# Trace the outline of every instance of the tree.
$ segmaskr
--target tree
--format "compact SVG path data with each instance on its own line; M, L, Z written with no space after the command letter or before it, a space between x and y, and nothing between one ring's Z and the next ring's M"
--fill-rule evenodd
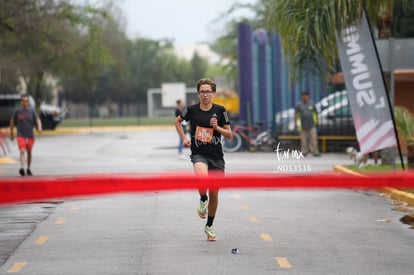
M238 83L237 79L238 77L237 49L237 27L240 22L232 20L226 24L226 34L218 38L212 45L212 49L220 54L225 60L223 67L223 72L227 79L233 80L234 83Z
M365 9L372 24L376 24L379 17L391 12L394 0L339 0L335 1L315 0L304 1L300 0L272 0L272 7L269 11L268 16L268 22L270 27L281 35L284 52L290 65L290 73L293 78L299 77L309 69L315 72L319 72L328 77L330 76L335 67L338 62L335 34L340 31L360 20Z
M394 111L395 119L397 128L399 133L402 138L406 143L407 153L407 163L408 169L414 169L414 116L406 108L402 107L396 107Z
M414 37L414 6L412 0L396 0L394 6L394 13L393 18L394 22L393 27L393 35L397 38Z
M207 61L200 56L197 52L195 52L190 62L191 64L191 69L190 82L192 85L190 86L194 86L197 81L202 77L204 76L207 70L208 65Z
M105 49L96 43L102 23L107 18L104 11L88 6L73 5L69 0L18 0L14 1L0 1L0 47L2 51L0 58L0 63L10 69L15 71L17 76L26 84L28 92L34 96L38 104L43 98L42 87L45 87L45 79L49 76L55 77L73 67L73 60L79 61L78 56L88 54L88 58L83 60L83 65L105 60L100 57L105 56ZM74 42L79 41L79 37L87 38L88 44L80 50Z
M250 25L254 28L266 28L266 19L267 11L271 6L271 0L258 0L256 4L247 4L235 3L217 19L224 20L229 20L225 25L225 29L222 35L211 45L212 49L222 56L223 66L223 73L230 82L237 83L238 75L237 48L238 50L237 37L238 24L242 23L246 23ZM241 11L246 11L252 15L250 16L244 15L240 17L235 16Z
M18 83L23 81L28 92L34 96L37 103L41 102L47 95L50 88L45 80L49 77L53 78L63 90L63 96L69 101L87 103L91 107L106 101L118 102L121 110L124 103L130 102L146 104L146 93L149 88L158 87L164 82L183 82L194 85L193 73L204 74L208 66L207 62L198 56L194 56L192 62L177 57L173 52L173 44L169 39L153 40L142 38L131 40L126 37L122 14L113 1L106 0L99 6L73 4L78 1L66 0L16 0L12 1L0 0L0 92L16 92Z
M16 88L19 84L18 81L18 77L15 70L0 65L0 94L10 94L15 93Z

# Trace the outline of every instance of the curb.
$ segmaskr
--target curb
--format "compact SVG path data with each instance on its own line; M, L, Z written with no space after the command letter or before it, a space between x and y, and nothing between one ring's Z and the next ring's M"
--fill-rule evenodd
M414 194L408 193L394 188L386 187L382 187L375 190L388 194L392 199L399 201L405 202L408 206L414 207ZM345 166L339 165L334 165L333 170L333 171L345 174L348 174L361 177L365 177L366 176L359 173L358 173L344 167Z

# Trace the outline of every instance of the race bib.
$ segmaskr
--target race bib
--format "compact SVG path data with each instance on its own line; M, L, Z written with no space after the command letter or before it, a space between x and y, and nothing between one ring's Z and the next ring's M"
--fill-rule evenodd
M206 128L198 126L197 125L195 136L196 140L205 143L210 143L212 140L214 129L212 128Z

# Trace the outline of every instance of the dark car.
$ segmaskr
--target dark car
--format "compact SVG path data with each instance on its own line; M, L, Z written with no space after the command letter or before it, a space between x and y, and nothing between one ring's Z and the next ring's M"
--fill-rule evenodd
M347 146L357 146L355 135L355 129L352 115L346 91L342 91L331 94L314 105L318 111L319 124L317 128L318 136L321 137L326 137L325 139L336 148L341 148ZM295 108L291 108L276 114L275 122L276 128L276 139L282 143L287 144L292 147L297 147L299 143L298 139L299 133L295 127Z
M0 127L8 127L9 125L10 119L14 111L21 106L21 95L17 94L0 94ZM42 120L42 129L55 129L62 121L65 117L66 113L61 108L52 105L42 104L40 108L39 118ZM35 109L35 101L30 95L29 98L30 106Z
M314 105L318 112L319 121L318 130L318 135L331 136L355 136L355 130L351 111L347 96L345 91L339 91L324 98ZM294 107L276 114L275 122L278 135L297 135L299 134L295 127L295 111Z

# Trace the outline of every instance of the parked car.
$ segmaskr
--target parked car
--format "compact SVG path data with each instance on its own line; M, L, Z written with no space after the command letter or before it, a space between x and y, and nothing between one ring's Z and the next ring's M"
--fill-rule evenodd
M43 129L56 129L57 125L61 123L66 116L66 112L61 108L57 106L50 105L44 104L40 104L40 110L39 117L42 122ZM8 127L9 125L10 119L14 111L21 106L21 95L17 94L0 94L0 127ZM33 97L29 96L29 100L30 106L34 109L36 109L35 102Z
M67 117L67 113L64 109L54 105L42 104L40 106L40 112L39 116L42 122L42 125L43 129L54 129Z
M322 98L319 102L315 103L315 108L317 109L319 116L318 135L337 136L355 136L355 131L351 112L346 91L339 91ZM291 108L277 113L275 117L276 131L277 135L298 135L298 132L295 128L295 108Z
M338 102L342 102L344 99L348 101L347 92L348 91L344 90L342 91L338 91L327 96L323 98L318 102L315 105L316 108L319 114L322 110L323 110L334 104Z

